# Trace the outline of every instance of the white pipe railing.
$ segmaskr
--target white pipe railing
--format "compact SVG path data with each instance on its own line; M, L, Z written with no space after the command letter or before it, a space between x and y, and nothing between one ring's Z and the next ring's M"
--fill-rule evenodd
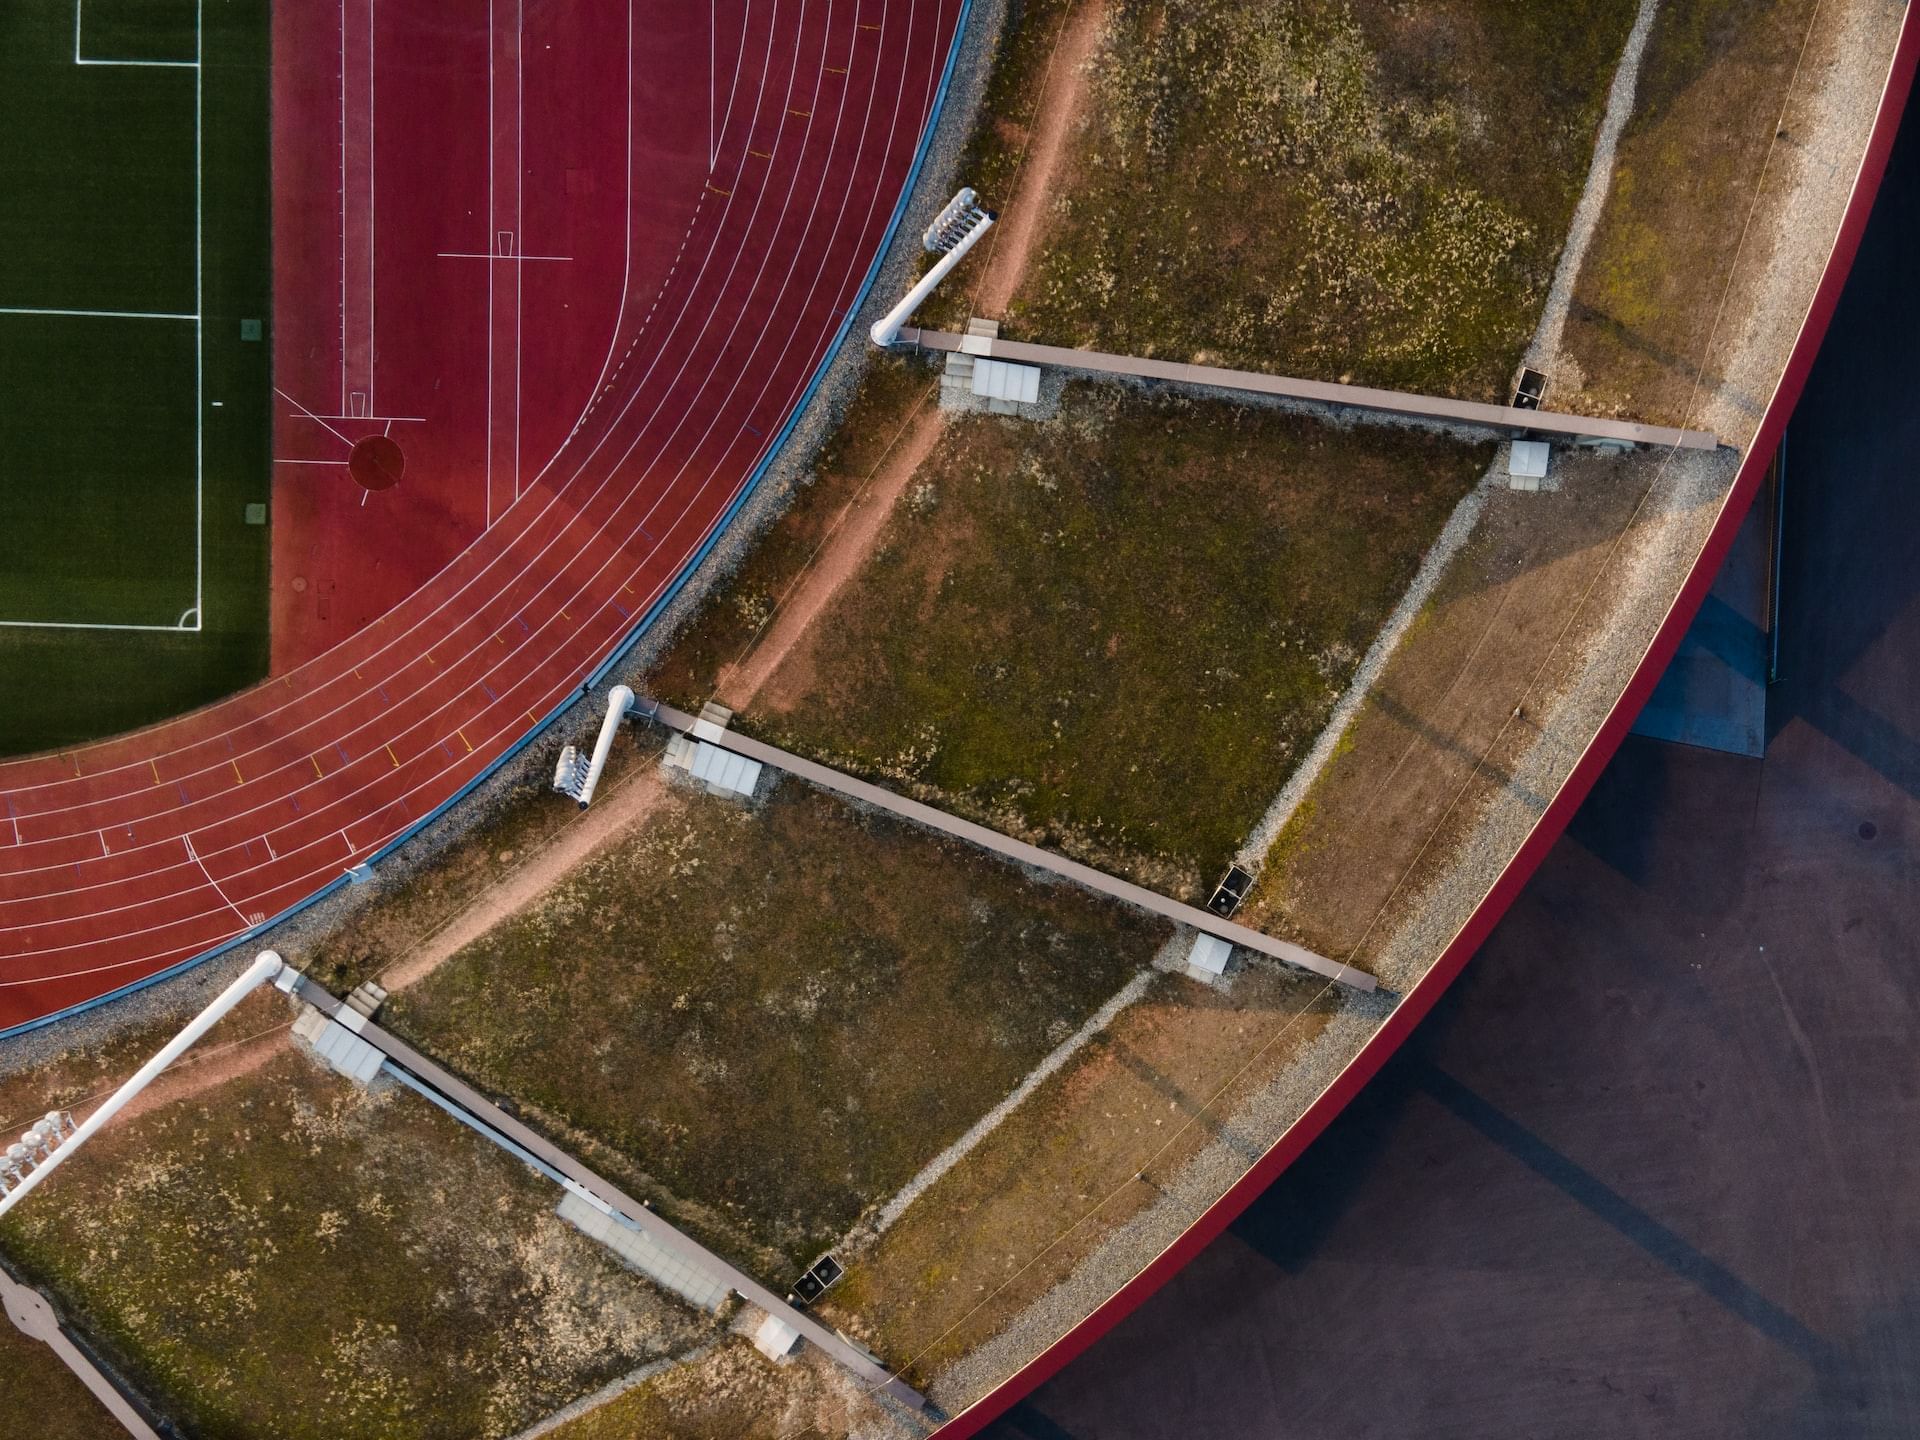
M68 1135L56 1141L0 1200L0 1216L5 1214L50 1175L53 1170L84 1143L231 1010L261 985L278 978L288 968L276 951L263 951L248 969Z
M574 746L565 746L556 767L554 789L573 797L584 810L589 805L610 753L622 721L635 702L634 691L623 685L616 685L608 694L608 708L591 759L583 762Z
M885 349L896 341L901 328L921 304L967 252L996 222L992 212L983 212L962 237L928 272L888 314L870 328L870 337L874 345Z

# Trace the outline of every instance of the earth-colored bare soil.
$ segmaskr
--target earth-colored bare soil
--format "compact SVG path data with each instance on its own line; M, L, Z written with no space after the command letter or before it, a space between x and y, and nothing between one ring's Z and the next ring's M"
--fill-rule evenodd
M993 318L1003 314L1026 275L1035 246L1041 238L1060 184L1062 166L1072 132L1083 120L1089 92L1088 70L1106 15L1106 0L1079 0L1060 20L1035 102L1033 122L1023 137L1013 193L1001 200L989 196L989 203L1003 203L1003 218L987 236L985 260L972 291L975 313Z
M814 623L851 577L865 565L903 491L939 440L944 419L930 389L911 413L861 490L855 494L809 566L795 579L764 632L755 639L748 651L720 674L717 696L731 708L740 709L753 702L771 677L784 669L784 684L790 688L807 684Z
M579 850L577 832L586 827L590 841L617 820L637 818L626 808L645 798L625 795L629 782L649 768L664 744L661 734L642 726L632 726L610 755L593 807L585 813L537 777L503 795L486 821L413 872L376 874L368 904L296 959L317 980L342 995L362 980L384 976L391 989L398 971L401 983L413 983L449 953L441 936L457 925L463 934L479 934L499 917L493 897L510 887L524 894L530 887L515 883L521 871L539 862L551 845L564 842ZM581 723L581 736L589 746L588 727L597 728L596 717L588 714ZM550 866L543 882L552 883Z
M540 898L605 844L612 843L652 814L664 796L664 783L656 767L648 766L597 792L593 805L496 884L487 887L381 975L381 982L391 991L418 984L452 956ZM571 803L556 795L551 802L555 806Z
M115 1124L126 1124L163 1107L193 1098L253 1072L287 1050L291 1043L289 1032L291 1021L259 1034L247 1036L196 1055L184 1057L125 1106L115 1118Z
M98 1440L115 1435L117 1427L108 1413L47 1346L20 1333L0 1315L0 1435L36 1440Z

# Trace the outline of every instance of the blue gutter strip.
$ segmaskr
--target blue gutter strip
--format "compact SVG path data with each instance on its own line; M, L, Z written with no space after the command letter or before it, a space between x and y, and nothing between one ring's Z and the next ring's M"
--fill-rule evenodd
M583 682L578 692L554 707L495 761L391 842L359 863L371 866L418 835L525 749L582 694L587 693L624 659L699 568L774 463L837 356L872 289L903 220L938 127L969 21L972 0L963 0L950 50L917 152L885 234L859 290L808 385L764 457L709 534L666 591ZM241 946L333 894L348 882L344 874L266 921L217 946L115 990L42 1017L0 1031L0 1041L78 1015L161 982Z

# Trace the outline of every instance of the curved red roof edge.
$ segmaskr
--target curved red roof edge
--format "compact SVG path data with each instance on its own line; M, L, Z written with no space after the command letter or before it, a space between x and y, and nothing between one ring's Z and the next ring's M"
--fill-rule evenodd
M1920 23L1910 6L1904 18L1873 126L1829 258L1792 350L1714 526L1633 677L1535 826L1442 954L1360 1051L1251 1168L1129 1282L1041 1353L933 1432L941 1440L966 1440L998 1418L1093 1345L1202 1251L1305 1151L1392 1056L1456 978L1552 849L1617 750L1661 677L1706 596L1760 486L1816 358L1863 237L1920 60Z

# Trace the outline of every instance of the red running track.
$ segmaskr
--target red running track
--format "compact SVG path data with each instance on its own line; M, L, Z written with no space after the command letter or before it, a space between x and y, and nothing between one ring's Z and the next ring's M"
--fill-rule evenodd
M163 725L71 752L0 763L0 1034L82 1006L230 945L313 899L424 822L537 730L670 594L764 465L849 319L911 179L966 0L723 0L711 38L705 8L654 0L591 6L520 0L347 0L341 6L276 6L276 189L327 197L312 231L276 212L276 342L279 457L336 461L351 438L388 426L408 450L408 480L366 501L338 479L290 529L310 535L417 488L443 506L375 512L360 539L392 557L392 603L371 624L259 687ZM422 554L437 572L414 585Z

